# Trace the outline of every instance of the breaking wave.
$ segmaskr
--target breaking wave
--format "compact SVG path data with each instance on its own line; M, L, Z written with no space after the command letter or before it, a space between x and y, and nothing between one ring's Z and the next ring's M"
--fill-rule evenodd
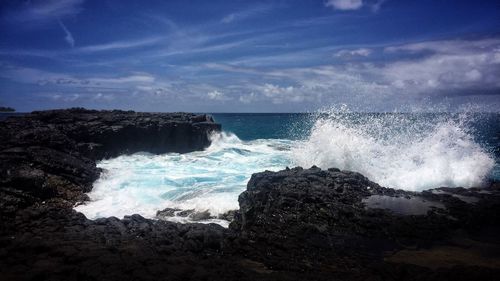
M212 216L217 216L225 212L239 208L237 199L240 193L245 190L247 182L252 174L266 170L282 170L289 164L289 153L291 141L285 140L265 140L241 141L235 134L221 133L212 136L212 145L205 150L185 154L171 153L160 155L138 153L100 161L97 165L105 171L94 184L93 189L88 195L91 201L86 204L74 208L91 219L113 216L121 218L126 215L139 214L148 218L154 218L157 211L166 208L176 208L184 210L209 211ZM174 216L171 220L186 220L188 219ZM208 220L214 222L218 220Z
M359 172L383 186L416 191L443 186L456 187L460 186L465 187L480 186L492 170L495 164L494 158L475 141L468 125L473 114L448 114L432 113L402 114L394 113L382 114L352 113L345 109L320 112L310 134L307 139L292 149L292 157L294 164L305 167L314 165L324 168L334 167Z

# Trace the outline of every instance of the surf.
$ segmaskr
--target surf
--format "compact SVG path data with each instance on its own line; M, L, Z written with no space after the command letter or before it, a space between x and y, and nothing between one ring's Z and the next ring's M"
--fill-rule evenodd
M405 190L418 191L442 186L453 187L466 187L481 186L492 170L495 164L493 156L475 140L469 124L473 115L469 114L429 113L355 113L345 109L330 109L317 114L315 123L308 138L292 149L292 160L295 165L306 167L314 165L323 168L335 167L341 169L359 172L383 186Z
M242 141L234 134L222 132L211 136L211 145L205 150L185 154L171 153L160 155L156 155L145 153L138 153L100 161L97 166L105 170L101 176L94 184L92 191L88 195L91 202L75 207L77 211L81 212L91 219L113 216L120 218L124 216L137 213L147 218L155 218L156 212L165 208L172 208L202 212L208 211L210 215L216 217L230 210L235 210L239 208L237 199L240 193L244 191L247 183L253 173L267 170L278 171L291 164L289 156L291 141L278 139L270 140L259 139L250 141ZM170 220L188 222L189 218L173 216ZM204 222L224 223L216 218Z

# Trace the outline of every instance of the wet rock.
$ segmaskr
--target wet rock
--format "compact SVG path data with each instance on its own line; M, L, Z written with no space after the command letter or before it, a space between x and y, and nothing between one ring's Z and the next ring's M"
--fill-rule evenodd
M282 270L317 268L333 261L345 262L349 261L351 267L360 268L376 261L383 263L380 259L385 253L402 250L408 247L427 247L431 245L452 243L449 239L459 230L476 230L495 225L494 220L498 218L497 212L500 207L498 197L494 197L491 188L489 196L481 195L475 191L470 192L488 201L492 205L467 204L454 196L429 192L417 193L391 189L382 187L359 174L335 169L324 170L314 167L310 169L295 168L277 172L265 172L252 175L247 188L239 197L240 208L230 226L234 234L233 247L244 248L248 257L265 264L269 267ZM371 201L375 198L384 199L385 204L374 206ZM391 266L385 265L385 270L395 270ZM481 223L474 222L471 216L476 217ZM266 256L251 254L266 252ZM301 261L295 260L292 257L301 256ZM462 189L457 189L456 193L462 193ZM452 188L447 192L455 192Z
M177 213L177 216L182 217L187 217L193 214L195 211L194 209L190 209L188 210L183 210Z
M219 215L218 218L219 219L225 220L230 222L233 221L238 211L236 210L231 210Z
M209 211L203 211L201 212L195 212L190 215L191 220L196 221L208 220L209 219L215 218L213 215L212 217Z
M215 217L211 215L209 211L204 211L198 212L193 209L185 210L183 210L175 208L167 208L165 209L157 212L156 217L159 219L168 220L168 219L176 216L185 218L189 218L192 221L202 221L211 219L215 218Z
M434 209L444 209L444 206L439 202L432 201L426 200L418 196L410 196L404 197L381 195L372 195L368 197L363 199L362 202L366 204L367 208L380 209L384 209L389 210L397 214L404 215L426 215L430 211Z
M181 211L181 209L173 208L165 208L165 209L158 211L157 210L156 217L159 219L167 219L167 218L175 216L175 213Z

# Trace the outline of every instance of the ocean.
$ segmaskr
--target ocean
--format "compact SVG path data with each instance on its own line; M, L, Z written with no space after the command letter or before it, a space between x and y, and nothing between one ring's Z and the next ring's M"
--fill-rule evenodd
M99 161L98 166L105 169L89 194L91 201L74 208L91 219L113 216L121 218L126 215L139 214L148 218L154 218L157 211L166 208L175 208L183 210L208 211L215 216L238 208L238 196L244 190L251 174L265 170L276 171L289 167L301 166L307 168L315 165L324 169L332 167L360 172L371 180L383 186L414 191L419 191L443 186L460 187L482 186L493 180L500 181L500 113L357 113L344 110L332 110L308 114L256 114L250 113L212 114L216 122L222 124L223 132L212 135L212 145L205 150L185 154L171 153L160 155L140 153ZM189 222L187 217L172 217L173 221ZM227 225L226 221L212 219L205 221Z
M340 111L332 111L310 114L212 114L216 122L222 123L223 133L212 135L212 145L203 151L182 154L172 153L161 155L141 153L101 161L97 164L105 171L89 194L91 201L75 208L91 219L113 216L120 217L136 213L153 219L157 211L166 208L175 208L183 210L209 211L211 215L216 216L228 211L238 209L238 196L244 190L251 174L265 170L276 171L289 167L301 166L307 168L314 165L324 168L334 167L359 172L383 186L414 191L419 191L443 186L456 187L482 186L493 180L500 180L500 121L500 114L484 113L357 113ZM190 218L173 216L174 221L187 222ZM206 220L224 225L228 222L216 219Z

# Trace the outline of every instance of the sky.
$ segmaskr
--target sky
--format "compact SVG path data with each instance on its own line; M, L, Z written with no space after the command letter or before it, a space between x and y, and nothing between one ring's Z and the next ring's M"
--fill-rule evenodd
M500 1L420 0L377 0L177 1L60 0L28 1L0 1L0 106L11 106L22 112L44 109L78 107L164 112L175 111L210 112L308 112L341 104L360 111L389 111L445 105L453 110L473 106L485 111L500 111Z

